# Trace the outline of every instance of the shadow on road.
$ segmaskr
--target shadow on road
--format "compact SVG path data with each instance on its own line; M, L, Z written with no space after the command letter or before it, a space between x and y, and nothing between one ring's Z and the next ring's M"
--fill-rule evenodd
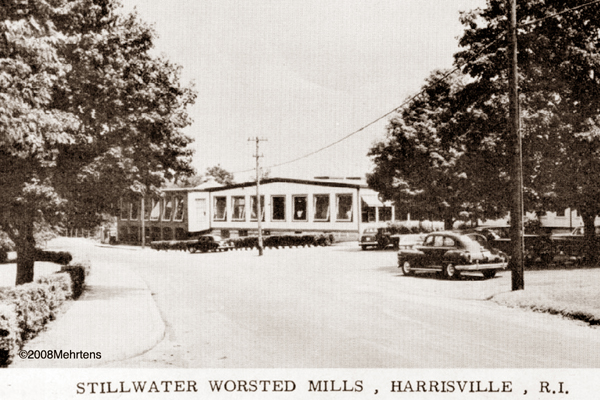
M111 286L94 285L85 289L84 295L80 297L78 301L106 300L111 299L128 296L135 292L140 292L146 289L141 288L133 287L116 286L118 287Z

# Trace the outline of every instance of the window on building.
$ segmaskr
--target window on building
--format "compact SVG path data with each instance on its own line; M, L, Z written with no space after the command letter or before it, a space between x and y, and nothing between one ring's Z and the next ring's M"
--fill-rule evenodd
M336 221L352 221L352 204L353 198L352 194L340 194L336 196L337 204L337 212Z
M156 241L161 240L161 228L156 226L155 226L151 228L151 232L150 237L151 241Z
M126 227L120 227L119 230L119 240L122 242L128 242L128 228Z
M151 214L152 208L153 202L152 204L152 199L144 199L144 220L148 220L149 219Z
M181 221L183 220L184 212L184 207L185 203L184 202L184 198L181 196L176 196L175 199L175 204L174 221Z
M365 223L376 222L376 207L372 207L368 206L363 200L362 204L361 215L361 221Z
M139 210L139 204L137 200L135 200L131 202L130 220L137 220L139 217L140 208Z
M256 196L251 196L251 220L253 221L257 221L257 205ZM264 194L260 196L261 202L260 201L261 214L261 221L265 221L265 199Z
M227 215L226 214L226 197L215 197L214 200L214 216L213 220L218 221L222 221L226 220Z
M293 221L307 221L307 196L293 196Z
M151 211L150 216L150 220L158 220L160 216L160 208L161 200L157 198L153 198L152 201Z
M130 205L128 201L122 200L121 199L120 208L120 216L122 220L126 220L129 218L130 210Z
M232 205L233 209L232 214L232 219L238 221L245 221L246 217L245 206L245 197L243 196L234 196L232 199Z
M403 219L403 214L402 216L400 208L396 205L394 205L394 210L395 220L398 221Z
M380 207L378 208L379 216L379 220L380 222L385 221L391 221L392 219L392 208L390 207Z
M285 196L273 196L272 199L272 220L275 221L285 221Z
M176 228L175 231L175 239L178 240L183 240L187 239L187 233L185 229L181 228Z
M130 226L129 229L129 241L135 243L139 242L140 241L139 234L139 227L135 226Z
M318 195L314 195L313 200L314 204L313 207L314 211L314 215L313 220L323 222L328 222L330 219L330 196L327 194L320 194Z
M162 220L165 221L170 221L172 216L173 206L173 197L170 196L164 199L164 208Z

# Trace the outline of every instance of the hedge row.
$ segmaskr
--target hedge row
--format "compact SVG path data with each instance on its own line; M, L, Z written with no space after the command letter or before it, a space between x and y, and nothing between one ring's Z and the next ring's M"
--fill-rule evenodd
M72 260L72 256L69 252L55 251L50 251L38 249L36 247L34 258L37 261L51 262L63 265L69 264ZM8 252L14 250L1 242L0 243L0 263L5 263L8 258Z
M35 252L35 260L37 261L50 262L58 264L65 265L69 264L73 259L72 255L68 252L62 251L51 251L36 249Z
M0 291L0 366L5 367L10 364L18 351L22 349L24 342L33 338L44 328L47 323L55 318L59 307L68 299L77 298L83 291L86 277L89 273L89 265L84 263L78 263L61 267L60 271L52 275L41 277L35 282Z
M317 235L294 235L268 236L263 238L263 247L275 247L324 246L328 246L332 244L335 239L333 234L321 234ZM176 250L187 251L192 247L197 248L197 245L202 242L202 238L195 240L167 241L154 241L149 244L151 248L157 250ZM248 237L234 238L223 240L229 245L234 248L258 248L258 238L254 236Z
M422 221L415 225L404 222L388 222L386 225L387 234L388 233L392 235L397 234L412 234L429 233L435 230L435 229L432 223L428 221Z
M317 235L294 235L268 236L263 238L263 247L272 247L279 248L277 247L308 246L328 246L332 244L335 238L332 234L321 234ZM245 237L243 238L229 239L235 248L258 248L258 237Z
M190 243L194 243L197 241L193 241L183 240L179 241L173 240L175 241L152 241L150 244L150 248L157 250L171 250L188 251Z

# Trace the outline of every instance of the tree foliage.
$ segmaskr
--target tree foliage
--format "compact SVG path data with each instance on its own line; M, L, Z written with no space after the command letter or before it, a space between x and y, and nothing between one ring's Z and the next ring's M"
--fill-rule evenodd
M482 110L483 104L479 108L471 107L464 99L465 78L460 74L450 74L446 71L435 71L428 79L421 95L414 99L399 113L390 119L385 140L376 144L369 153L375 165L374 172L367 177L370 186L381 193L387 199L391 199L408 211L426 218L443 220L448 230L457 219L495 218L506 212L507 204L504 190L506 175L497 173L505 167L505 150L501 146L501 142L493 140L483 133L492 121Z
M221 167L220 164L206 169L206 176L213 177L215 181L223 185L230 185L234 184L234 175L230 172Z
M33 280L34 223L41 220L58 225L67 215L72 224L93 224L101 213L111 209L121 196L151 190L179 174L191 174L191 152L187 146L192 140L181 132L190 122L186 109L195 99L194 90L180 83L180 68L151 52L156 34L134 14L121 15L116 0L5 0L0 12L0 181L3 189L0 199L5 206L0 215L0 224L15 243L18 254L17 285Z
M586 2L578 0L530 0L518 3L517 15L519 20L518 45L519 84L523 142L524 178L529 209L539 211L570 207L578 210L587 228L589 243L593 243L594 219L600 212L600 181L596 178L600 172L600 62L598 34L600 30L600 4L593 4L582 7ZM491 88L486 97L491 97L501 89L499 82L506 82L506 41L503 35L507 28L506 1L488 0L487 7L466 13L461 17L466 30L459 42L464 49L456 55L457 62L477 58L476 62L468 62L464 70L476 80L474 84Z
M484 217L505 210L510 197L507 188L510 178L511 139L508 135L508 45L506 33L508 29L507 2L503 0L488 0L486 7L463 13L460 18L465 30L459 41L461 49L455 56L456 64L468 78L452 97L431 97L431 91L440 85L430 85L424 97L425 107L414 102L391 120L386 141L375 146L371 151L375 164L374 174L370 178L373 186L390 198L396 198L423 209L439 208L439 204L449 204L448 210L461 210L462 204L454 201L456 193L479 207ZM600 212L600 122L600 56L599 52L600 4L589 4L584 0L530 0L518 2L518 58L525 197L525 207L532 211L555 210L570 207L578 210L584 221L590 245L588 256L593 254L594 219ZM436 174L445 176L447 191L432 191L432 182L440 182ZM458 179L464 172L473 184L467 191L460 188ZM456 160L439 151L440 144L459 151ZM411 176L411 168L421 168L425 183ZM433 159L439 156L452 167L444 171ZM433 213L438 219L442 213Z

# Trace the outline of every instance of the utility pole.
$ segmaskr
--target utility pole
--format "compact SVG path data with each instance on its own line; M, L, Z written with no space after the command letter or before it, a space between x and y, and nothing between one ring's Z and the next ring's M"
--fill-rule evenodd
M523 182L522 159L522 140L520 130L520 116L518 94L518 69L517 46L517 33L516 0L507 0L510 4L509 11L510 31L508 35L510 44L509 57L509 63L510 67L509 76L510 120L510 137L513 144L513 150L512 171L511 175L513 186L513 199L511 207L511 238L512 256L510 260L512 287L513 291L524 289L524 275L523 268L524 254L523 221L524 208L523 203Z
M141 222L141 246L143 250L145 247L145 217L145 191L146 190L142 191L141 206L141 216L140 214Z
M262 214L261 200L260 193L260 165L259 160L262 156L259 151L259 145L261 141L267 141L267 139L262 139L258 137L253 138L249 138L248 141L255 141L256 145L256 153L254 156L256 159L256 198L257 216L258 238L258 246L259 256L263 256L263 249L262 230L261 226Z

